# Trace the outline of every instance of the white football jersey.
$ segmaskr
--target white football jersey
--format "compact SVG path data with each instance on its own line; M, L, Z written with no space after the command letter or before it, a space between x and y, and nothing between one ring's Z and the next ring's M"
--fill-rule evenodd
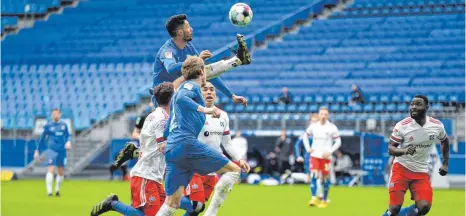
M221 114L219 118L213 118L211 114L206 114L206 120L202 129L198 137L198 139L200 142L208 145L220 152L222 152L221 146L222 142L223 136L230 136L229 122L229 118L226 112L221 111Z
M412 145L416 146L416 152L412 155L406 155L395 157L394 163L398 162L399 163L408 169L414 172L419 172L428 173L430 155L433 149L437 140L444 141L447 137L443 124L438 120L428 116L426 118L426 123L422 127L413 119L409 117L397 123L394 128L390 139L395 142L400 144L399 148L406 148Z
M312 138L312 146L313 152L312 150L311 157L323 159L323 154L326 152L333 152L332 148L334 144L335 140L340 139L339 131L336 125L328 121L323 125L319 122L314 124L309 125L306 131L307 135Z
M147 116L140 134L140 148L139 157L138 161L131 171L131 176L138 176L146 179L153 180L157 182L162 184L166 165L165 162L163 153L159 151L159 142L165 142L163 137L163 133L165 128L166 121L168 120L168 115L162 108L158 108L153 112Z

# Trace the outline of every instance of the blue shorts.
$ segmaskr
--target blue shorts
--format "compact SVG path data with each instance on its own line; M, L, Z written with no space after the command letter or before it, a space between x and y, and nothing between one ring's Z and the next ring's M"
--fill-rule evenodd
M217 171L229 163L229 159L222 155L221 153L207 145L196 140L186 144L186 142L179 144L165 153L166 169L165 186L166 194L169 196L175 193L180 186L187 186L195 172L201 175L206 175Z
M66 163L66 158L67 154L66 151L58 151L58 152L51 149L48 149L47 152L47 163L49 166L64 167L65 167Z

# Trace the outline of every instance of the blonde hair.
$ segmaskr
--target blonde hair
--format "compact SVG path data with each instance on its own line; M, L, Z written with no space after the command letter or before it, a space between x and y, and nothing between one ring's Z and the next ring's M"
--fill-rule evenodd
M203 70L204 66L204 62L200 57L194 56L188 56L187 58L182 65L182 69L181 70L182 74L185 79L186 80L197 79L201 74L201 70Z

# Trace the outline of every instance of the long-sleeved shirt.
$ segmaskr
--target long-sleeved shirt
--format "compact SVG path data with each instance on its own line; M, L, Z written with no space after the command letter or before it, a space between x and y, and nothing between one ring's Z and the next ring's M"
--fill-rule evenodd
M206 106L202 96L199 84L191 80L183 82L179 89L173 96L171 100L171 110L168 125L165 130L164 137L167 137L167 142L165 150L166 152L176 146L190 141L193 142L197 141L198 136L204 125L206 118L205 114L197 111L198 106Z
M48 149L51 149L58 152L63 151L65 151L65 145L67 141L70 141L70 135L66 123L61 121L57 122L52 121L48 123L44 126L44 131L41 136L39 141L39 145L43 145L46 144Z
M153 85L154 87L159 84L165 82L172 82L181 76L181 68L183 63L188 56L199 56L199 53L192 43L188 42L186 46L182 49L179 49L174 42L173 39L168 39L165 43L159 50L156 55L155 59L154 68L154 76ZM229 97L230 97L234 94L231 91L223 82L218 76L209 80L217 89Z

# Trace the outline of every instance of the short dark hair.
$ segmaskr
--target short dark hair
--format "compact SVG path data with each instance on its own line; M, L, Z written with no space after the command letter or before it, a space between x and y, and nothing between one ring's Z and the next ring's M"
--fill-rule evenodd
M154 88L154 95L158 105L168 105L173 94L174 94L174 90L173 85L171 82L165 82L158 85Z
M58 108L53 108L51 112L57 111L61 112L62 111Z
M167 20L166 25L166 29L168 33L169 33L171 37L175 37L176 35L176 29L177 31L179 27L185 24L185 20L187 20L187 18L186 14L181 14L172 16Z
M428 98L426 96L419 94L417 95L416 95L412 98L419 98L423 99L426 105L429 105Z

